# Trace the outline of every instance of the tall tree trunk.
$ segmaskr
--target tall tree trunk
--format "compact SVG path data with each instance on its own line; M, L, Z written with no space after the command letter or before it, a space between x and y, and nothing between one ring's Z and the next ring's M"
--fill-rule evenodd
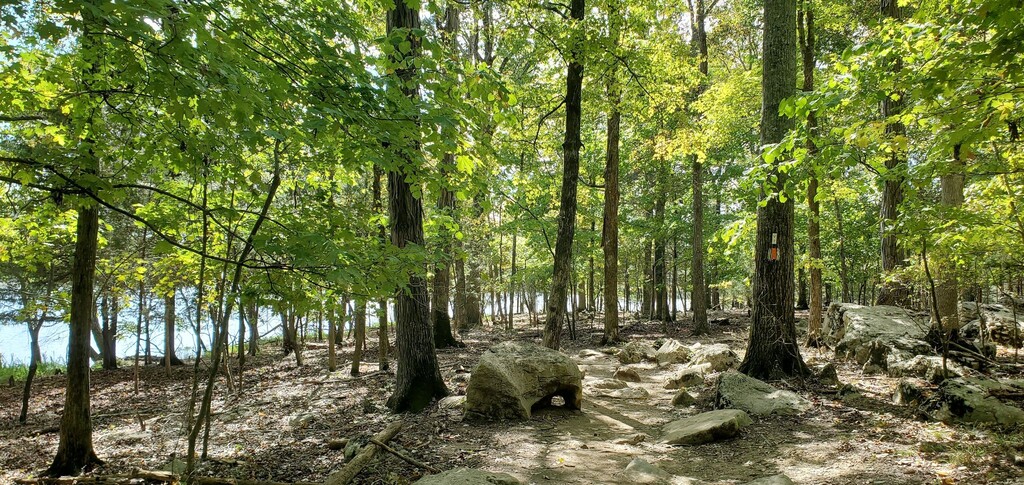
M175 291L173 288L164 298L164 320L165 324L164 329L164 365L167 367L185 364L176 355L175 348L176 312Z
M99 208L95 203L78 208L75 250L72 268L72 281L69 350L67 365L67 385L60 427L60 439L55 457L47 472L51 476L75 475L103 462L95 454L92 441L92 427L90 409L90 377L89 354L90 327L93 314L93 290L98 242Z
M806 310L809 308L808 299L807 273L805 264L800 264L797 270L797 300L796 309L802 310Z
M396 293L396 326L397 380L394 393L386 404L395 412L420 411L434 399L446 396L448 391L441 376L433 340L426 281L420 271L410 272L407 286ZM405 250L407 245L422 247L424 243L422 201L416 198L406 174L413 173L420 146L417 139L405 139L394 153L399 162L396 167L388 171L389 221L392 244L400 250ZM392 60L396 64L394 84L400 84L405 95L414 104L418 97L418 90L415 79L416 71L413 61L419 54L421 40L414 31L420 29L418 3L411 6L404 0L396 0L394 8L387 10L387 34L402 36L411 46L406 53L396 52ZM409 132L417 132L416 121L410 121L407 128Z
M938 321L932 321L933 329L941 328L945 335L950 335L961 327L958 314L959 306L959 289L955 259L955 254L948 248L943 248L933 252L938 256L939 262L936 266L936 278L938 282L935 289L936 293ZM941 192L940 203L947 215L946 220L956 217L952 213L960 208L964 201L965 170L962 155L962 147L959 143L953 147L952 161L947 172L940 176Z
M357 298L355 305L354 325L355 330L353 360L351 366L351 376L357 376L360 374L360 367L366 342L366 315L367 303L365 298Z
M691 166L692 208L693 225L692 240L691 278L692 292L690 301L693 312L693 335L703 335L710 332L707 315L707 302L704 260L705 255L703 230L704 220L703 181L704 167L697 155L690 155ZM707 10L705 0L690 1L691 15L691 47L699 57L699 70L704 78L699 85L697 94L698 98L708 86L708 50L706 30L706 22Z
M645 241L644 246L643 277L642 286L640 285L642 291L641 310L644 319L653 319L654 315L654 273L652 261L652 246L650 241Z
M581 140L582 84L583 74L582 53L584 45L583 22L585 11L584 0L570 0L570 16L571 27L568 66L567 70L565 107L566 113L563 147L563 172L558 221L558 229L554 259L552 285L549 300L546 305L547 313L543 338L544 346L557 350L560 346L562 323L565 318L568 287L572 269L572 250L575 226Z
M653 268L654 300L654 319L664 322L670 321L668 305L668 290L666 254L666 247L667 231L664 225L667 184L663 182L658 185L659 196L658 194L655 205L655 219L658 225L654 242L654 264ZM661 175L666 178L667 173Z
M808 221L808 254L810 266L810 294L807 345L814 348L821 347L822 319L822 263L820 232L820 205L817 199L818 187L817 161L818 147L812 138L807 141L807 149L812 161L810 168L807 197L809 214ZM802 91L809 93L814 91L814 71L816 62L813 0L800 0L800 8L798 14L798 34L802 59L803 82ZM807 123L813 134L815 134L816 120L814 113L809 113Z
M259 319L257 302L255 298L251 298L247 303L245 310L247 313L246 321L249 327L249 338L248 355L255 356L259 349L259 342L258 317Z
M852 302L853 298L849 278L847 257L845 247L845 229L843 220L841 204L838 198L834 198L834 207L836 216L840 270L840 274L842 293L842 302Z
M763 186L764 205L758 207L755 252L755 273L753 279L753 309L748 348L739 370L753 377L763 379L775 379L787 376L806 375L810 372L799 353L794 322L794 265L793 232L794 204L791 198L784 202L772 192L783 185L784 174L774 168L772 174L780 180L777 186ZM782 100L793 95L796 84L796 0L766 0L764 10L763 49L761 146L780 142L792 126L792 121L779 114L779 106Z
M388 324L387 299L379 299L377 303L378 331L378 364L379 370L389 370L389 365L390 343L388 329Z
M41 361L41 355L39 343L39 335L45 315L36 322L30 321L27 325L29 331L31 352L30 361L23 392L21 411L19 417L19 423L24 425L27 421L28 406L31 392L31 386L37 371L38 365Z
M881 265L884 276L891 277L893 272L904 265L904 255L898 243L895 227L899 218L899 207L903 198L903 188L906 153L899 150L894 147L891 154L885 161L884 185L880 210L881 254ZM901 93L896 92L893 96L887 96L882 100L881 115L888 120L885 129L886 136L890 139L905 136L906 130L902 122L892 119L902 112L904 103ZM908 287L900 282L887 279L880 289L876 303L880 305L895 305L908 306L911 295ZM883 17L896 20L903 19L898 0L881 0L881 13ZM902 70L902 58L892 59L891 70L897 73Z
M605 195L603 212L602 244L604 260L604 332L602 338L602 345L619 341L618 275L618 259L619 237L618 220L619 198L619 167L621 114L620 109L621 93L616 62L611 69L607 90L610 106L607 134L606 156L604 173L605 185ZM611 0L608 5L610 37L615 47L620 43L621 17L618 0ZM627 271L625 287L628 311L629 288Z
M117 328L118 324L117 311L110 312L108 309L109 301L107 292L105 292L101 298L102 324L101 334L102 338L101 344L102 350L102 366L104 370L112 370L117 368L116 343Z
M434 272L432 302L431 307L435 348L457 347L459 343L453 335L451 321L448 311L450 296L451 262L448 258L453 252L452 244L453 236L442 223L437 238L441 259L434 264ZM446 6L443 29L443 40L452 57L458 58L457 38L459 31L459 10L453 3ZM454 192L443 182L438 195L437 208L439 213L451 218L455 217L456 200ZM446 153L441 162L440 169L442 178L448 180L455 169L455 153ZM455 133L447 134L454 137Z

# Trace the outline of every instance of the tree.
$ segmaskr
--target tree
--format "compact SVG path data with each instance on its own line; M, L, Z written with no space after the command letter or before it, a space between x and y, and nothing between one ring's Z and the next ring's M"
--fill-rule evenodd
M809 371L801 356L796 338L794 315L794 251L793 247L794 203L786 194L786 176L771 157L776 154L769 148L764 159L768 167L767 179L762 186L762 199L758 205L753 284L753 306L748 348L739 371L756 378L765 379L807 375ZM761 138L762 146L769 147L782 141L794 123L789 118L780 114L779 108L782 101L794 94L796 83L796 0L766 0L764 8Z
M605 182L602 235L602 244L604 260L604 330L602 338L602 345L619 341L618 275L619 241L619 156L621 113L619 105L621 101L621 90L617 79L618 73L617 64L614 64L607 81L607 94L609 105L606 152L604 175ZM609 35L613 49L618 49L621 33L621 16L617 0L610 0L608 6Z
M704 167L697 154L692 154L691 159L692 215L693 219L691 273L691 283L692 287L691 302L693 314L693 331L696 336L710 332L707 315L706 289L704 263L705 254L703 229L704 223L703 180ZM705 24L708 11L705 0L687 0L691 13L691 48L698 57L699 70L703 78L697 90L696 96L699 97L707 87L709 70L707 34Z
M441 377L436 355L430 318L426 281L422 274L413 271L408 274L408 284L397 293L395 307L397 371L396 387L387 404L395 412L420 411L434 399L446 396L448 391ZM422 201L415 196L409 179L415 174L419 148L415 135L418 128L416 122L406 122L400 138L400 146L391 145L392 153L396 159L395 167L388 170L389 218L392 245L399 249L422 247L424 242ZM398 86L410 105L415 105L418 95L415 60L419 53L421 40L417 32L420 28L418 7L399 0L387 12L387 35L395 49L392 56L395 72L392 82Z
M900 216L900 205L904 198L903 190L906 156L905 149L898 148L902 145L898 140L906 137L906 127L899 118L904 106L903 93L895 88L893 93L883 99L881 104L882 116L886 118L885 135L894 141L891 152L884 165L883 179L884 187L880 209L881 226L881 268L887 279L880 290L876 303L880 305L907 305L910 292L906 285L894 279L894 271L903 266L904 254L900 247L895 227ZM880 8L883 17L897 22L902 21L902 13L898 0L882 0ZM903 62L898 56L890 61L892 73L898 73L902 70Z
M815 348L821 346L822 316L822 263L820 228L820 203L818 199L818 177L814 158L818 151L812 136L808 136L807 145L808 156L810 160L807 186L808 218L808 254L810 270L810 294L807 345ZM802 61L802 92L807 93L814 91L815 48L814 11L811 0L801 0L797 18L798 36ZM808 129L814 130L816 123L813 112L807 116Z
M581 118L582 114L583 46L583 22L585 11L585 0L571 0L569 18L571 33L565 95L565 129L562 147L563 169L556 241L551 289L546 306L547 310L543 339L544 346L557 350L560 345L562 323L565 318L569 283L572 270L572 249L576 220L577 186L579 175Z

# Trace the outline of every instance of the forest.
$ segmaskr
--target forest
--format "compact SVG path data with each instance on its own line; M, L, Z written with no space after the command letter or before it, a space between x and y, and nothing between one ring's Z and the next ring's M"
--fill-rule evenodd
M14 0L0 3L0 483L257 485L642 483L705 484L1024 484L1024 141L1024 4L1016 0L254 0Z

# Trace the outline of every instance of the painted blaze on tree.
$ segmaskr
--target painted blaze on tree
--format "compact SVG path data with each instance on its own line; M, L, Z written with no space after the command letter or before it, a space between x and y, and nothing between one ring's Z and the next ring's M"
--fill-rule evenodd
M809 372L799 352L794 321L794 252L793 247L794 203L792 198L783 198L778 195L785 187L785 175L773 168L769 178L777 180L777 185L763 187L764 200L758 207L755 252L755 274L752 282L753 308L748 348L739 371L759 379L774 379L788 376L805 375ZM764 18L761 137L762 146L779 143L793 124L792 120L779 114L779 107L782 100L794 94L796 83L796 0L769 0L765 2Z

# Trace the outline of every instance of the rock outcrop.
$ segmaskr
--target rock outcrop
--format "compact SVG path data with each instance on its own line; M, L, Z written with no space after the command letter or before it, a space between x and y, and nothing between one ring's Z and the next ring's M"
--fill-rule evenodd
M921 410L931 418L946 423L960 422L973 423L988 423L1000 426L1009 427L1024 425L1024 410L1020 406L1020 396L1024 396L1024 380L998 380L978 378L955 378L945 380L938 388L934 394L921 405Z

